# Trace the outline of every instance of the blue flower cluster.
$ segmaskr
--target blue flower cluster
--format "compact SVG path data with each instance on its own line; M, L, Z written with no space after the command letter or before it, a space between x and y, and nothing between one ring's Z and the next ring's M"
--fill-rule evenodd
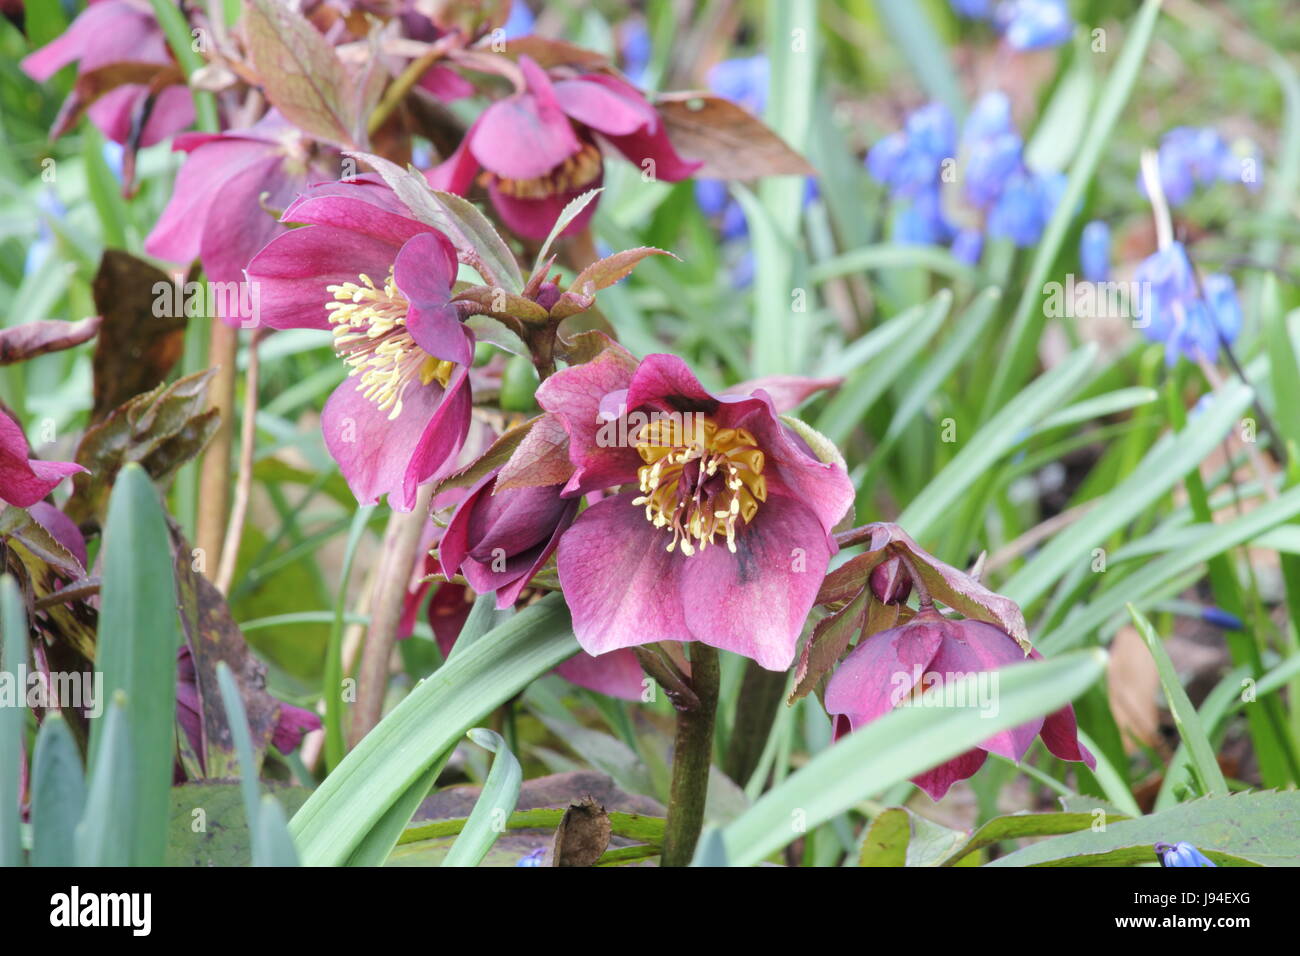
M1214 128L1175 127L1162 138L1158 152L1158 165L1162 189L1170 205L1178 205L1190 198L1197 186L1207 186L1218 181L1246 184L1253 192L1260 187L1260 163L1253 146L1244 143L1236 150ZM1146 196L1145 183L1139 178L1139 187Z
M950 244L953 254L964 262L973 263L980 257L984 233L993 238L1006 238L1023 247L1037 242L1064 189L1065 177L1058 173L1038 173L1024 164L1022 139L1014 129L1007 95L996 91L985 94L970 112L958 143L953 117L945 106L934 102L910 114L903 129L878 142L868 153L866 164L871 174L888 187L897 206L890 237L899 242ZM962 186L957 196L943 186L960 178Z
M1074 26L1066 0L1006 0L996 3L991 0L950 0L950 5L958 15L972 19L991 20L1010 48L1020 51L1037 50L1061 45L1071 38Z
M1141 290L1138 312L1144 334L1149 340L1166 344L1166 364L1173 365L1181 354L1194 362L1203 359L1214 361L1217 357L1221 341L1232 344L1242 329L1242 312L1233 279L1225 274L1208 274L1199 285L1182 243L1174 242L1152 255L1137 266L1134 277Z
M1108 224L1100 220L1095 220L1088 223L1082 231L1080 242L1080 258L1083 276L1088 282L1103 282L1109 280L1110 270L1110 230Z

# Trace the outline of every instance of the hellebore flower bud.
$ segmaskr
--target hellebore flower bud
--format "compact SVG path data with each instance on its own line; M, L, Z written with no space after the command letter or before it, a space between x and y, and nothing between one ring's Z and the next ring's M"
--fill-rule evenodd
M899 557L892 557L887 559L873 569L870 576L870 585L875 598L885 604L900 605L906 602L912 591L912 581L909 573Z

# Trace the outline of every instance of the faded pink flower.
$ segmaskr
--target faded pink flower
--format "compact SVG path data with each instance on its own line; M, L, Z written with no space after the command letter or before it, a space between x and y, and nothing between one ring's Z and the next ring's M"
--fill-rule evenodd
M673 148L657 111L636 88L616 77L601 73L563 73L552 77L527 55L519 58L525 88L489 106L470 128L455 153L427 175L432 186L464 195L479 173L497 211L512 231L525 238L544 239L569 201L600 184L604 173L600 145L606 144L656 179L673 183L689 176L702 164L682 159ZM566 229L566 234L583 229L594 213L596 203L592 201Z
M923 609L906 624L875 634L858 645L837 668L827 685L824 705L834 721L836 739L883 716L908 697L948 683L961 675L996 670L1024 662L1026 656L1015 640L998 627L978 620L949 620L932 607ZM1096 760L1078 740L1077 727L1072 707L1067 705L1056 712L991 736L977 747L918 776L911 780L934 800L940 800L955 782L971 777L981 768L990 752L1014 761L1020 761L1035 738L1041 736L1049 751L1062 760L1083 762L1094 769Z
M30 458L27 439L17 422L0 411L0 503L26 508L36 505L67 477L88 470L73 462L42 461Z
M417 488L454 460L469 430L472 400L468 374L475 342L450 301L458 267L455 249L442 233L418 221L377 176L363 176L358 181L321 184L306 191L287 208L282 220L307 224L273 238L248 264L247 277L259 287L261 321L272 327L333 329L335 351L352 369L327 402L321 419L325 442L360 503L369 504L388 494L390 507L407 512L414 506Z
M783 670L792 663L798 638L836 547L830 531L853 502L853 488L841 464L823 462L779 415L766 390L715 395L705 390L679 357L653 354L632 368L626 354L611 348L591 362L558 372L539 387L538 402L563 421L574 471L563 491L568 497L627 485L585 509L558 543L558 571L579 643L592 654L659 641L698 641L750 657L768 669Z
M78 62L78 77L119 64L153 64L167 67L174 62L148 0L90 0L89 5L60 37L22 59L21 68L36 81L43 82L69 63ZM193 100L187 86L172 84L161 89L148 107L149 87L138 82L119 85L96 99L88 108L88 116L106 137L120 144L126 144L139 111L150 108L140 139L140 146L151 146L194 123Z

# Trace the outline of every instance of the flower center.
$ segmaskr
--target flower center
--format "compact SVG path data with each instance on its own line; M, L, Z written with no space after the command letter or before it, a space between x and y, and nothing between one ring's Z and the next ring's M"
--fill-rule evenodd
M406 326L408 303L397 288L391 267L383 287L377 287L368 275L360 274L360 284L350 282L326 286L334 299L325 304L333 329L335 351L351 368L348 377L361 376L357 388L381 410L390 410L389 420L397 419L402 410L404 393L414 380L425 386L436 380L446 388L455 363L431 356L417 345Z
M594 144L587 142L575 153L543 176L530 179L506 179L486 171L479 180L486 187L495 185L501 193L520 199L538 199L581 189L598 179L601 173L602 161L600 151Z
M644 506L646 517L655 527L670 529L672 536L666 548L671 553L680 542L682 553L688 557L714 543L715 536L724 536L729 550L734 553L737 520L750 523L767 494L763 468L765 459L752 434L745 429L723 428L699 414L672 414L656 418L640 427L634 435L634 446L645 463L638 471L641 494L632 504Z

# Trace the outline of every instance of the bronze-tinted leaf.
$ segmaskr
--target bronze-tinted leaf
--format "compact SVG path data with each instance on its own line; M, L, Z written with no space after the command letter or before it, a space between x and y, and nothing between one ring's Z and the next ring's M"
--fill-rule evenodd
M290 121L315 138L350 148L358 146L357 98L352 78L329 42L292 5L274 0L247 0L244 22L251 59L261 79L266 98Z
M184 77L174 63L117 62L95 69L79 72L72 91L64 101L50 132L51 139L56 139L73 126L89 106L102 96L122 85L133 84L143 85L158 90L170 85L184 83Z
M473 302L482 309L482 313L496 318L513 318L528 322L545 322L548 318L548 312L540 305L520 295L508 292L502 288L493 288L481 285L470 285L455 294L455 301L464 301Z
M574 470L568 455L568 434L558 416L546 412L537 419L499 473L495 485L496 491L518 488L554 485L566 482Z
M591 306L590 298L596 291L611 286L630 274L639 262L651 255L664 255L679 259L673 253L651 247L639 247L616 253L595 262L583 269L569 286L568 293L551 310L552 317L566 317Z
M202 753L198 755L206 779L226 779L240 777L240 771L232 737L217 682L216 667L222 660L228 665L239 686L248 720L256 765L260 766L280 716L280 703L266 691L266 668L250 651L222 595L204 575L194 570L194 559L189 545L178 533L172 532L181 622L194 665L201 712Z
M504 465L534 425L539 421L542 416L537 416L507 430L497 438L484 454L459 471L445 477L435 484L432 494L435 498L444 491L454 488L467 488L472 486L484 477Z
M71 348L87 341L95 335L101 323L101 316L92 316L79 321L35 320L0 330L0 366L25 361L36 356Z
M171 315L155 316L155 303L163 293L175 307L175 283L162 271L124 252L110 249L104 252L92 286L94 301L102 319L93 360L94 398L91 421L98 422L131 398L154 388L165 379L183 352L185 321L178 308L162 309Z
M868 605L872 600L870 592L863 587L849 604L820 621L815 627L800 656L795 675L795 685L788 699L790 704L807 695L836 664L864 623Z
M654 101L673 144L684 157L704 163L695 176L731 180L748 180L777 175L816 175L816 170L761 120L734 102L708 93L683 92L662 95Z
M517 59L520 55L527 55L545 69L563 66L569 66L586 70L603 70L610 67L610 60L602 54L564 41L535 35L513 38L507 42L504 51L507 56Z
M216 370L207 369L129 400L110 414L104 421L88 428L79 445L75 459L90 471L73 477L73 493L64 510L75 522L84 523L102 515L119 468L130 462L139 462L157 483L170 478L179 467L199 454L214 434L219 423L219 411L207 408L207 388Z
M605 808L589 797L571 805L565 812L557 829L551 851L551 867L575 867L594 866L608 847L612 833L611 823Z

